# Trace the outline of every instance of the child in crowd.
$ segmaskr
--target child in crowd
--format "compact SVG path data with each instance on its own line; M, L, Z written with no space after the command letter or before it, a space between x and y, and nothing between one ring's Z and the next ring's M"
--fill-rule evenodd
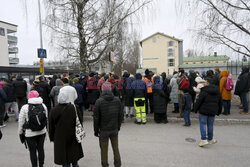
M190 116L191 109L192 103L192 98L189 92L189 88L184 88L183 90L184 94L182 98L182 108L184 112L184 119L185 123L184 126L189 126L191 125Z
M193 87L193 89L196 93L195 101L197 99L201 90L201 88L202 88L207 85L207 82L200 77L196 77L195 80L197 82L197 86L195 87Z

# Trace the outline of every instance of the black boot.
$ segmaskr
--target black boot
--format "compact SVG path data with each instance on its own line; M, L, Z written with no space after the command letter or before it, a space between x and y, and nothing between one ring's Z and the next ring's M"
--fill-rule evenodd
M179 107L176 107L176 113L179 113Z

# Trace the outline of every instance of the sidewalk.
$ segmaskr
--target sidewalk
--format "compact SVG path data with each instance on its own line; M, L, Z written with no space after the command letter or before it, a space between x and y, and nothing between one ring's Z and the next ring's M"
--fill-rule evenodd
M238 102L235 102L231 104L231 114L227 116L221 114L220 116L216 116L215 119L215 123L218 124L250 124L250 114L241 114L238 112L242 109L238 109ZM172 113L173 109L173 104L168 104L167 114L169 123L183 123L183 118L177 118L179 117L179 113ZM198 113L196 114L192 112L191 112L190 116L191 118L191 122L194 123L198 123L198 118L199 114ZM93 113L86 110L84 113L84 117L88 119L92 119L92 117ZM147 120L151 122L155 121L154 120L154 115L152 114L148 114L147 116ZM130 118L127 119L125 118L124 122L132 122L135 120Z

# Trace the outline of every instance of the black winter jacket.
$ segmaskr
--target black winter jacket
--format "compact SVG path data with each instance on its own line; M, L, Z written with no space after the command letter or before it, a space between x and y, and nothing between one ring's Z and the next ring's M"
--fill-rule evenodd
M210 116L220 115L220 114L222 110L222 98L220 92L219 87L215 85L209 85L207 86L202 88L200 93L196 101L194 108L195 113L197 113L199 110L199 113Z
M16 98L13 85L10 83L8 83L3 86L3 90L4 90L7 96L7 98L6 102L12 102L16 101Z
M13 83L14 90L16 97L21 97L19 98L26 97L27 88L27 84L26 81L23 80L23 78L18 77L17 80L16 79Z
M119 98L114 96L112 92L109 90L103 90L102 95L96 102L95 104L94 113L94 132L99 133L97 132L103 131L120 130L122 116L121 111L121 103Z
M250 88L250 76L249 69L247 68L243 68L242 74L238 77L238 80L237 80L234 94L237 95L239 95L244 92L248 92Z

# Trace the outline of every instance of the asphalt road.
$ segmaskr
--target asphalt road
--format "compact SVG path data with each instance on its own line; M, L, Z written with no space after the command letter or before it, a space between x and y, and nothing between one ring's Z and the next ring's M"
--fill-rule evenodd
M218 143L201 148L198 145L200 138L199 128L198 124L195 124L190 127L183 127L181 123L157 124L150 122L145 125L139 125L133 124L131 120L124 123L119 134L119 143L122 162L122 166L127 167L212 167L250 167L250 125L220 125L215 126L215 137L218 141ZM28 152L20 142L17 133L17 122L9 122L7 127L2 129L4 135L2 140L0 142L0 167L30 167L29 155ZM98 138L94 137L93 130L92 120L88 119L84 124L87 135L82 144L85 156L84 158L79 161L80 167L100 167L100 151L98 142ZM45 143L45 167L54 167L53 158L53 143L50 143L48 137ZM113 166L112 151L110 147L109 154L109 160L110 166ZM193 142L189 142L184 139L189 138L196 140Z

